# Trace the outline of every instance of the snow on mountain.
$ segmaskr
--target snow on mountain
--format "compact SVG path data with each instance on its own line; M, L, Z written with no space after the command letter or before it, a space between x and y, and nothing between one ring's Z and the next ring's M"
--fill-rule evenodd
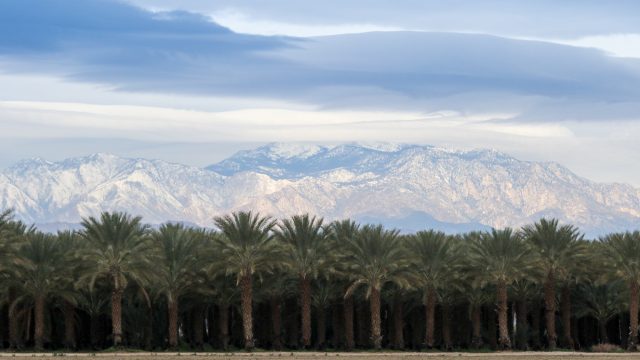
M521 161L494 150L459 151L428 146L385 144L345 144L332 146L276 143L241 152L219 163L203 169L155 160L121 158L113 155L99 154L56 162L35 159L23 161L0 173L0 208L14 208L18 216L26 221L42 224L72 224L87 216L99 214L103 210L118 210L142 215L147 222L182 221L210 227L214 216L240 209L251 209L277 217L309 212L331 219L349 217L368 222L379 222L409 231L430 227L452 231L464 231L489 227L518 226L550 215L579 226L590 235L636 228L640 222L640 191L628 185L595 183L574 174L559 164Z
M336 146L311 146L304 148L296 148L301 156L292 156L293 150L283 151L284 144L278 143L273 143L251 150L243 151L217 164L211 165L207 169L226 175L246 171L253 171L263 173L275 178L284 179L299 178L319 175L331 170L344 169L358 173L370 171L376 172L382 171L388 161L392 159L401 151L415 146L407 145L384 146L386 144L347 144Z

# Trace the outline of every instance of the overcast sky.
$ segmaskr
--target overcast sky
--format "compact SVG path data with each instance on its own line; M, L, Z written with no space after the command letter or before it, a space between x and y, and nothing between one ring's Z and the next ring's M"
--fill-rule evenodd
M41 157L52 160L98 152L155 158L201 166L214 163L236 151L272 141L323 142L381 141L429 144L458 148L495 148L525 160L557 161L591 180L640 184L640 51L640 4L636 1L605 1L353 0L137 0L123 1L79 0L1 0L0 5L0 168L27 157Z

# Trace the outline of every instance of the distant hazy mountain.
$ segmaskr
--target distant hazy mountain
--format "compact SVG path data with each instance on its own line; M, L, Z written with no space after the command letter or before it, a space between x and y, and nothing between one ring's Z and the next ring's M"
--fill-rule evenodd
M243 151L219 163L203 169L155 160L129 159L106 154L99 154L57 162L35 159L23 161L0 173L0 208L14 208L19 217L29 222L46 224L47 228L70 227L84 216L94 215L104 210L118 210L143 215L146 222L183 221L211 227L213 216L240 209L250 209L277 217L307 212L330 219L350 217L365 222L379 222L408 231L426 228L437 228L452 232L491 227L518 226L545 216L552 216L577 225L593 236L610 231L618 231L640 227L640 190L625 184L601 184L579 177L557 163L524 162L494 150L457 151L427 146L378 144L353 144L330 146L287 144L270 144L253 150Z

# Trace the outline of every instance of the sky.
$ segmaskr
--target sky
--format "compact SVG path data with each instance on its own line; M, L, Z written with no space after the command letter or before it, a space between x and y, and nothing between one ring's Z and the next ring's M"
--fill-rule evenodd
M0 5L0 169L25 158L38 157L55 160L103 151L123 156L154 158L198 166L213 164L240 150L275 141L325 143L375 141L426 144L464 149L493 148L525 160L557 162L590 179L605 182L626 182L640 187L640 37L640 5L637 1L545 0L532 1L480 0L214 0L1 0Z

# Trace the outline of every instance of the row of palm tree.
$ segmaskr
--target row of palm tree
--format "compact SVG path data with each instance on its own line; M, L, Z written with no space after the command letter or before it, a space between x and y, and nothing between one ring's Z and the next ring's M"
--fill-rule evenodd
M328 223L307 214L279 221L247 211L214 218L215 231L168 223L154 229L142 223L142 219L123 213L107 213L83 219L81 230L47 234L14 219L11 210L0 213L0 279L3 283L0 343L18 349L31 345L37 350L61 345L67 348L121 346L174 349L187 345L202 348L209 343L227 351L231 346L309 349L314 345L349 350L359 347L419 348L490 347L498 349L537 349L544 347L553 351L558 345L557 328L561 329L560 346L573 349L588 343L616 341L635 351L638 333L638 287L640 283L640 232L613 233L594 241L586 241L576 227L545 219L513 231L508 228L454 235L431 230L406 235L379 225L359 225L350 219ZM615 335L610 325L615 321L629 331Z

